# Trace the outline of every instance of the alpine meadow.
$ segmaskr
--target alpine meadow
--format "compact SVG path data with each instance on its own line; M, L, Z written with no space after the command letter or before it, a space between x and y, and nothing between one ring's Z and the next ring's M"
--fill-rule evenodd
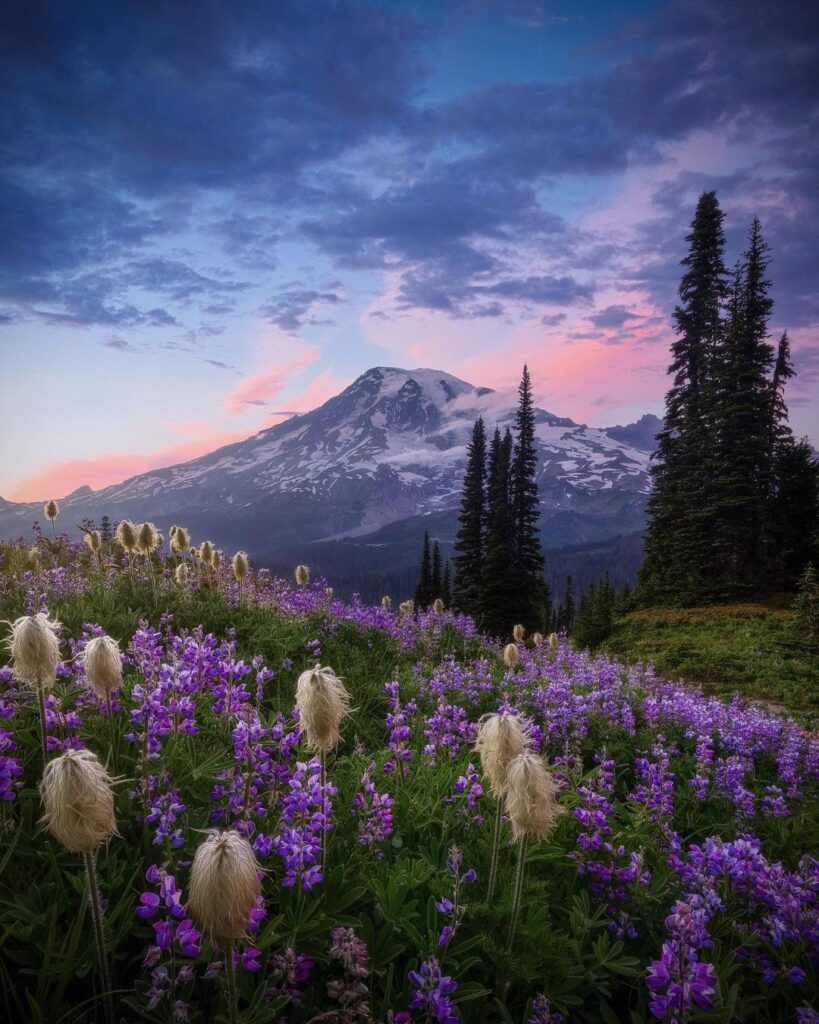
M0 497L0 1019L23 1024L819 1024L819 77L819 8L799 0L439 0L299 0L158 4L39 0L0 11L0 380L4 418Z

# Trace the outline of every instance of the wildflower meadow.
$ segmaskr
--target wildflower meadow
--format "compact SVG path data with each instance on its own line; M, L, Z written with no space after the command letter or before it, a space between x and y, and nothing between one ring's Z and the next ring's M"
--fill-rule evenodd
M504 1024L819 1021L819 738L798 722L755 705L707 696L682 681L661 680L648 664L626 665L576 649L562 636L483 637L472 620L440 606L420 612L396 593L376 606L341 600L303 565L287 581L174 527L166 546L152 524L120 524L115 537L103 537L89 525L82 545L50 526L31 543L0 547L0 612L4 640L0 685L0 1008L4 1020L50 1024L105 1022L500 1022Z

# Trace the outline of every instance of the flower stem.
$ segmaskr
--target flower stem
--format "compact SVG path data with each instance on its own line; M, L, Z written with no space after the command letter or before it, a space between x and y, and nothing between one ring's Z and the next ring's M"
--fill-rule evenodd
M118 773L118 765L117 744L116 725L113 711L111 695L109 691L106 695L107 715L109 721L110 735L110 750L112 773L115 777Z
M525 862L526 848L527 840L525 836L520 841L519 846L518 861L515 884L512 915L510 925L507 947L507 952L511 953L512 949L515 932L520 914Z
M101 909L97 884L94 854L89 851L83 854L88 890L88 896L94 929L98 964L105 1004L105 1018L108 1024L114 1024L115 1019L111 980L106 952Z
M228 1013L228 1021L232 1024L237 1024L238 1020L238 999L236 981L235 967L233 957L233 946L231 942L225 949L225 960L227 987Z
M499 850L502 827L502 819L503 801L501 797L498 797L496 803L496 815L490 869L487 893L487 903L490 904L493 898L496 884L499 856Z
M40 723L41 746L42 750L43 766L47 765L48 759L47 732L44 688L38 684L37 691L39 703Z

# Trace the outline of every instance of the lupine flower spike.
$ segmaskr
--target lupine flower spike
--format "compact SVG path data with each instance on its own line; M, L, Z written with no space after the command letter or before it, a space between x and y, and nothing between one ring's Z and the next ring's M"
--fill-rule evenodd
M45 765L40 789L44 812L42 820L48 831L66 849L83 857L100 974L105 1003L107 1022L114 1024L114 1010L111 981L96 874L95 857L97 849L117 833L111 778L95 754L88 750L70 750Z

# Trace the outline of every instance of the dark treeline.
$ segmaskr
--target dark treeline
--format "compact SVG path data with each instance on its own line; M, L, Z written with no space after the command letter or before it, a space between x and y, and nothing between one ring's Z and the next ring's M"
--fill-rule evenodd
M550 598L544 575L544 560L539 533L540 506L536 475L535 419L529 369L524 366L514 430L496 431L488 442L482 418L475 422L468 452L455 545L452 606L473 616L486 631L500 636L508 633L518 622L530 630L541 629L549 623L551 615ZM419 582L420 594L432 598L439 595L425 590L426 562L429 557L430 573L434 574L434 547L430 555L427 537Z
M672 347L672 384L667 394L664 426L658 436L643 565L638 576L641 603L690 604L760 598L793 588L816 552L819 511L819 470L806 440L796 440L789 426L784 390L794 373L786 332L775 347L768 340L772 302L767 272L770 256L757 218L752 222L746 250L731 273L725 263L724 217L714 191L701 195L690 232L674 320L677 338Z

